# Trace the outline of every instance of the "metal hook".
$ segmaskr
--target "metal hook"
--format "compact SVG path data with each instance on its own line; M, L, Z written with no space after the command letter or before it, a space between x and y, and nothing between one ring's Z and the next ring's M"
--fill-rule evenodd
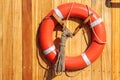
M113 2L110 0L106 0L105 5L110 8L120 8L120 2Z

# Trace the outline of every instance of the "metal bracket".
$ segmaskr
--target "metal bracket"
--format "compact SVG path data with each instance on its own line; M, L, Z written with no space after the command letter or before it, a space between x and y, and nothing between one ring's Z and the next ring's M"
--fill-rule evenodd
M120 8L120 2L113 2L110 0L106 0L105 5L110 8Z

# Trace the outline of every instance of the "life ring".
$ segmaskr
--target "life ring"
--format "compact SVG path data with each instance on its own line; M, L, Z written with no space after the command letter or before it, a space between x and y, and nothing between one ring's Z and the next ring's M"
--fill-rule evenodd
M56 60L57 54L55 46L52 40L52 34L55 27L57 23L53 18L49 17L54 13L59 16L59 18L63 19L67 19L66 18L69 12L70 8L73 3L66 3L68 4L64 4L59 6L51 11L50 12L46 17L45 21L44 19L40 26L39 33L39 40L41 48L43 52L50 61L54 64ZM81 69L89 65L99 57L102 52L105 45L106 44L99 43L99 41L96 37L94 33L92 33L92 41L89 47L80 55L75 57L71 57L67 56L65 58L65 69L73 70L80 69ZM96 12L90 8L89 7L89 12L94 14L93 15L91 18L91 22L90 24L92 28L92 30L93 28L96 34L99 38L100 40L105 42L106 40L106 33L104 24L102 20ZM88 8L87 10L86 5L75 3L74 4L72 11L71 9L70 17L77 17L81 19L85 19L88 15Z

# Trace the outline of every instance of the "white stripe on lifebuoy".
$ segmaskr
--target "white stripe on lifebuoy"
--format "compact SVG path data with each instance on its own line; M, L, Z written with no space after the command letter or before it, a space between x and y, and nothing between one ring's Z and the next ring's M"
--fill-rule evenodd
M87 56L86 53L82 53L81 55L86 64L89 65L91 64L91 62Z
M55 13L56 13L59 18L63 19L64 17L61 12L58 8L54 8Z
M90 22L91 28L92 28L101 23L102 21L101 17L100 19L99 17L97 20L91 23Z
M52 46L42 52L46 55L53 51L56 55L55 48L55 46L54 45Z

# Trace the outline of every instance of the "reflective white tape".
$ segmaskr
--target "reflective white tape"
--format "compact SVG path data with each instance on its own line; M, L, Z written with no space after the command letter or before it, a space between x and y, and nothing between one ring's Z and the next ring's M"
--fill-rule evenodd
M89 65L91 64L91 62L87 56L86 53L82 53L81 55L86 64Z
M42 52L46 55L53 51L56 55L55 48L55 46L54 45L52 46Z
M91 23L90 22L91 28L92 28L101 23L102 21L101 17L100 19L99 17L97 20Z
M55 13L57 14L59 18L63 19L64 17L61 12L58 8L54 8Z
M56 51L54 49L53 53L56 54Z

